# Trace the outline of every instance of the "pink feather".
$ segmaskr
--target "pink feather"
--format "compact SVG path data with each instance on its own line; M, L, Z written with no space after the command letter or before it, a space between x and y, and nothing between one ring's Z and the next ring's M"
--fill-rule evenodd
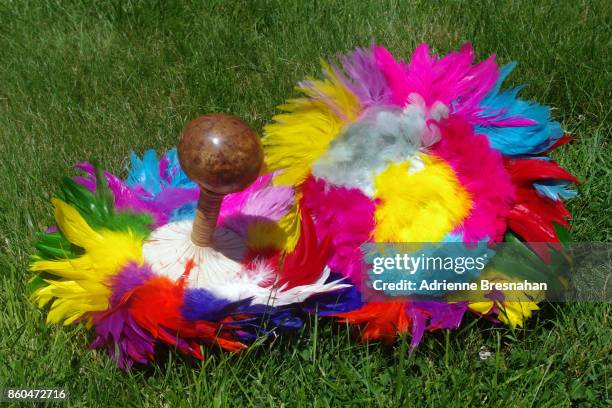
M320 179L310 176L302 186L303 196L302 203L314 218L317 236L321 237L330 236L332 257L328 260L328 266L334 271L350 278L352 282L358 284L361 279L362 255L360 249L360 245L370 240L374 227L374 218L375 202L368 198L359 190L333 186Z
M454 232L463 233L465 242L474 242L487 238L494 242L500 242L506 229L506 218L515 201L515 191L510 175L504 166L501 154L490 147L488 140L485 136L474 134L470 125L460 118L452 115L448 120L443 121L440 126L442 138L430 151L449 163L472 198L473 206L467 218Z
M460 51L450 53L441 59L436 55L430 55L428 44L421 44L416 48L409 65L402 61L397 62L388 50L380 46L375 47L374 54L380 69L385 74L392 93L392 103L403 107L407 102L410 94L417 93L425 100L427 106L431 107L435 102L440 102L448 106L452 112L465 118L472 124L479 124L483 119L478 115L482 110L479 103L494 85L499 75L499 70L495 61L495 55L491 55L488 59L474 65L475 54L470 44L465 44Z

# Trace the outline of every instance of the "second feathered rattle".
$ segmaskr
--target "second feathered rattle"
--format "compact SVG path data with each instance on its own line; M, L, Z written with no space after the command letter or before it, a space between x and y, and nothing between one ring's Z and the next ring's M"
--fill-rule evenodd
M184 129L178 149L166 153L159 161L151 150L141 159L132 157L133 167L125 182L110 173L103 173L88 163L77 165L88 175L65 180L53 201L56 225L40 235L30 268L37 273L30 283L33 297L41 307L50 305L47 322L82 323L96 332L91 347L104 347L122 368L156 359L156 347L167 345L198 358L203 358L201 345L215 345L230 351L240 351L257 337L301 326L304 313L316 310L321 314L351 309L355 294L339 276L333 277L325 264L330 241L316 236L312 224L303 223L301 236L290 251L285 250L287 238L281 227L294 204L294 193L290 187L271 186L272 175L260 175L263 161L259 139L250 127L237 117L223 114L208 114L195 119Z

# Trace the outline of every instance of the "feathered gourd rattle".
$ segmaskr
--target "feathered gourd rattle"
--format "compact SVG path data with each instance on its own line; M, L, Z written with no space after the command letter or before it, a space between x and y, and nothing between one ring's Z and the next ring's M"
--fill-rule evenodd
M554 248L567 233L569 214L562 201L576 194L567 187L578 181L547 156L548 152L567 142L559 123L551 119L549 108L518 98L519 88L502 89L502 83L514 67L514 63L498 68L494 56L475 64L475 56L470 44L443 57L431 54L427 44L420 44L408 62L396 59L382 46L356 50L323 67L323 79L305 79L296 88L304 95L281 106L282 111L266 128L263 142L267 166L276 172L274 185L295 187L300 207L313 216L318 235L330 236L332 253L327 265L359 287L364 282L362 244L452 242L485 246L508 241L521 255L482 270L481 275L455 274L447 278L467 282L471 279L485 279L496 282L512 282L523 276L543 275L555 282L564 277L553 275L562 269L550 268L549 242ZM425 301L415 299L381 302L364 300L359 309L339 315L344 321L361 326L363 339L392 341L398 333L412 334L412 345L416 347L425 331L458 328L466 311L494 320L521 327L542 298L533 293L513 299L503 293L475 301L449 295ZM300 235L298 216L285 228L293 243Z
M131 172L124 181L85 162L77 165L87 176L64 180L59 193L52 201L57 225L40 235L30 269L38 273L30 282L33 297L40 307L50 304L47 322L82 323L96 332L91 348L105 347L121 368L155 359L155 348L160 345L169 345L197 358L203 358L201 344L214 345L229 351L240 351L257 337L301 326L304 313L316 310L322 314L354 309L355 296L351 287L332 275L325 265L329 245L316 237L312 223L303 222L301 237L289 251L285 250L287 237L281 226L294 206L293 188L271 186L272 175L260 175L263 161L259 139L253 130L237 117L223 114L208 114L195 119L184 128L178 151L172 149L159 160L151 150L141 159L133 155Z
M474 277L499 282L513 281L521 259L530 259L535 273L551 254L529 242L557 243L567 235L569 213L561 201L576 194L567 187L578 181L545 155L568 140L546 107L518 99L518 88L502 91L500 86L515 64L498 68L493 57L476 64L470 45L441 58L430 54L427 45L420 45L409 63L396 60L383 46L361 49L339 58L340 64L324 65L324 79L301 81L299 88L306 97L290 100L264 133L264 154L270 173L258 177L262 157L256 136L239 118L216 114L198 118L186 127L178 152L171 150L158 159L150 150L141 159L132 154L132 169L124 181L85 162L77 165L87 176L65 179L54 201L56 225L40 235L31 269L37 273L29 285L40 307L50 304L47 322L82 322L96 332L91 347L105 347L122 368L155 359L155 347L165 344L202 359L202 343L237 352L259 336L301 326L303 313L315 311L361 326L363 339L392 341L398 333L410 333L415 347L426 331L458 328L466 311L514 326L521 325L538 307L539 295L526 293L524 299L510 300L502 293L483 301L456 300L450 292L441 299L422 301L373 302L359 297L363 264L362 244L403 242L514 243L520 248L518 263L502 262Z

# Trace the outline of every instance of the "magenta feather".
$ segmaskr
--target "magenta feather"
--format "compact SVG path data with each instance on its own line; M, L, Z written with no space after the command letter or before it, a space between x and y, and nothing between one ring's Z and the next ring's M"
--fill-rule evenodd
M327 236L331 237L332 255L328 262L328 266L334 271L348 277L357 285L361 280L362 256L360 245L370 240L374 227L374 218L375 202L366 196L359 189L349 189L328 184L323 180L309 177L303 185L303 204L314 217L317 235L322 237Z
M402 61L397 62L388 50L379 46L375 48L374 53L379 67L385 75L392 92L392 102L403 107L407 102L410 94L417 93L424 99L428 107L433 106L436 102L440 102L448 106L454 114L464 117L472 124L478 124L483 120L479 115L483 108L479 106L481 101L495 84L499 74L494 55L483 61L473 65L475 54L470 44L466 44L457 52L452 52L441 58L436 55L430 55L428 44L421 44L416 49L409 64Z
M501 241L507 227L506 218L513 204L515 193L511 178L505 167L500 153L490 147L488 140L485 136L473 134L472 128L469 124L457 117L452 117L441 123L442 139L431 149L434 154L448 162L453 169L462 185L466 188L472 200L472 207L468 216L464 221L453 233L462 234L464 242L475 242L485 239L489 239L495 242Z

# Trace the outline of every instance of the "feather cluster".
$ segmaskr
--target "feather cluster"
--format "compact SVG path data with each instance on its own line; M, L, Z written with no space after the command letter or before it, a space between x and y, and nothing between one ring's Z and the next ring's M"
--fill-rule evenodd
M142 158L132 154L129 174L125 180L85 162L76 166L85 174L65 181L53 201L56 225L40 235L30 268L36 273L30 282L32 297L42 307L48 307L48 323L83 323L95 333L91 348L105 348L122 369L154 360L159 346L170 346L196 358L203 358L203 344L238 353L258 337L302 326L304 313L315 312L360 326L363 340L393 341L398 332L411 334L414 348L428 331L458 328L468 311L494 321L520 327L537 307L538 296L509 301L503 293L487 294L489 301L456 299L451 291L438 301L365 302L360 295L363 263L362 244L378 242L460 242L486 244L508 241L518 243L525 258L548 262L552 254L540 246L528 247L533 242L557 243L565 233L570 215L562 201L575 195L570 186L578 180L545 155L569 140L546 107L518 98L519 88L502 90L502 83L516 64L498 67L494 55L478 63L470 44L443 57L432 54L426 44L418 46L408 63L397 59L382 46L358 49L323 66L323 79L309 79L298 83L303 97L289 100L266 128L263 141L267 166L273 173L259 177L247 190L226 196L222 202L215 240L228 244L221 250L195 247L188 238L200 192L198 186L184 175L173 149L158 159L154 151L147 151ZM501 262L491 262L480 277L503 282L517 279Z
M284 250L286 239L278 221L288 214L294 204L293 188L271 186L272 175L262 176L245 191L228 195L223 199L216 233L231 238L238 248L233 254L220 253L212 249L195 247L189 238L200 188L187 178L177 162L176 150L171 150L158 160L153 151L147 151L142 159L132 155L132 167L126 181L86 163L77 165L86 175L63 180L60 191L54 199L56 226L41 234L30 268L37 273L30 282L33 297L41 307L50 305L47 322L82 322L97 334L90 347L105 348L121 368L126 369L136 363L146 363L155 359L156 348L163 345L170 346L196 358L203 358L201 345L211 345L237 353L258 337L302 326L304 314L317 310L320 315L333 314L354 309L359 304L354 289L325 265L330 250L329 239L317 235L312 222L301 221L299 239L290 251ZM267 239L258 239L264 231Z
M397 59L383 46L358 49L323 65L323 80L309 79L298 84L303 97L289 100L279 108L283 110L265 129L264 146L268 168L277 172L272 183L277 186L291 186L302 200L298 203L312 215L317 234L330 237L331 255L327 263L332 272L343 275L359 288L363 263L360 245L371 242L464 242L468 243L527 242L559 242L559 232L568 227L569 214L562 201L576 194L568 186L579 181L546 156L549 151L568 141L559 124L551 118L549 108L518 98L520 88L502 89L502 84L516 64L498 67L494 55L478 63L469 43L443 57L431 53L427 43L417 46L408 63ZM466 311L515 326L522 324L538 307L533 298L522 301L504 301L503 293L489 301L453 301L453 293L439 301L413 301L365 303L355 310L336 315L344 321L362 326L361 334L365 340L393 340L398 332L412 334L413 347L417 345L426 331L458 328ZM513 280L512 271L487 268L482 274L501 281ZM551 258L547 250L533 246L543 263ZM300 230L294 227L285 231L296 240Z

